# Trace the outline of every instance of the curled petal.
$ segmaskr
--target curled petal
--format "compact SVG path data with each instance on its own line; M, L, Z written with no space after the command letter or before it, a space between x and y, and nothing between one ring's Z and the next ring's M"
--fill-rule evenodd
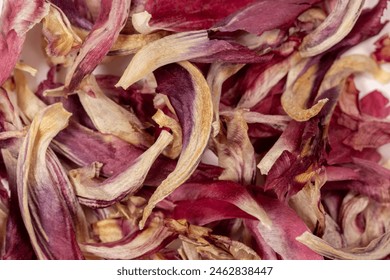
M266 61L272 58L272 54L265 56L260 56L255 52L250 50L246 47L238 44L229 42L224 40L210 39L207 30L199 30L179 33L167 36L163 38L150 43L145 46L135 54L116 86L118 87L127 88L160 67L171 63L189 60L194 60L198 62L204 62L208 63L213 62L224 61L237 63L250 62L261 62Z
M310 96L311 91L316 77L317 65L313 65L305 72L301 76L301 72L310 62L306 60L302 62L290 70L286 87L287 87L286 91L283 94L281 100L283 108L290 117L297 121L306 121L315 116L319 113L328 100L327 98L321 99L314 105L310 109L305 109L306 104Z
M282 79L283 79L292 68L302 60L301 56L297 53L294 53L284 60L268 68L255 79L254 85L247 89L240 99L238 106L241 108L251 108L264 98L272 88L274 86Z
M325 226L325 212L324 208L321 203L320 183L322 184L325 182L319 182L318 180L313 184L307 183L303 189L301 190L289 200L289 205L300 217L305 223L312 232L316 231L316 234L320 235L323 233Z
M332 259L359 260L372 260L383 259L390 255L390 233L388 232L373 240L365 247L339 248L335 248L320 238L308 232L304 232L302 235L297 238L297 240L311 249L323 256Z
M72 50L77 48L81 46L82 40L78 36L73 30L71 25L69 21L63 12L55 6L51 4L49 14L43 19L43 33L48 44L46 47L46 52L50 55L60 56L64 55L68 55Z
M216 137L218 135L220 128L220 120L219 111L220 100L222 92L222 86L225 81L244 67L244 64L216 63L212 64L207 77L207 81L211 91L213 103L213 137Z
M345 242L349 246L353 246L360 245L360 241L362 234L363 230L357 223L357 218L367 207L369 203L369 198L362 196L357 196L348 194L344 199L339 211L339 217L342 230Z
M58 159L48 147L51 141L58 132L67 126L70 113L64 110L61 104L57 103L37 114L32 123L21 148L17 166L17 190L22 217L35 252L39 259L80 259L84 258L78 246L75 233L76 229L74 222L75 214L74 206L68 203L72 196L72 189Z
M211 55L222 50L233 48L228 42L216 40L209 40L207 30L201 30L199 31L194 31L184 32L167 36L163 38L150 43L137 52L126 69L116 86L126 88L144 77L158 68L167 64Z
M263 208L259 205L242 185L229 181L215 181L217 182L203 183L187 183L183 185L176 191L169 196L169 199L176 203L183 201L185 203L179 207L181 209L190 208L185 204L192 200L195 207L198 202L201 206L204 200L210 205L210 212L204 214L193 212L188 214L198 217L201 220L209 222L216 221L212 218L220 219L222 215L227 215L232 214L224 208L218 209L220 205L227 207L226 204L234 205L235 206L242 211L254 217L262 223L265 227L269 228L272 226L272 222ZM219 216L215 217L209 217L212 212L213 207L217 210L216 213L220 210ZM186 211L176 211L179 217L189 219L189 216L184 216ZM224 204L218 204L218 201L224 202ZM206 222L202 222L203 225Z
M69 175L75 187L76 193L79 196L80 202L91 207L106 207L111 205L127 196L132 194L141 188L147 174L155 160L172 140L172 136L167 131L162 131L159 137L155 143L139 157L135 160L133 164L124 171L114 176L113 176L101 183L99 181L93 180L94 177L98 177L99 171L95 166L96 162L93 166L86 169L79 169L70 171Z
M216 141L216 145L219 158L219 166L223 167L224 171L219 178L221 180L231 180L245 185L249 185L254 183L256 172L256 162L254 149L248 135L248 125L244 118L242 110L236 110L231 118L226 118L227 129L227 133L226 137L221 135Z
M127 110L116 103L111 99L105 95L97 83L93 75L89 75L82 83L78 94L81 103L94 125L100 132L114 135L136 146L146 147L150 146L151 140L152 140L150 135L143 131L143 125L134 113Z
M65 85L71 91L75 89L86 75L90 74L102 60L116 40L128 17L130 5L130 0L117 1L109 0L103 0L102 3L99 17L96 21L91 32L86 39L80 49L79 53L74 62L65 80Z
M319 27L314 31L305 37L300 47L300 54L304 57L314 56L324 52L338 43L347 36L354 26L360 15L365 1L363 0L338 0L334 9Z
M317 260L322 259L320 255L307 248L294 239L308 230L306 225L304 223L296 214L293 210L277 200L262 196L258 196L258 201L264 208L272 223L271 227L266 227L261 223L251 220L246 220L248 227L252 232L254 236L261 236L259 241L264 242L269 246L283 259L299 259L297 260L313 259Z
M350 75L365 72L370 74L379 82L384 84L390 81L390 73L381 68L373 59L363 55L351 55L340 58L335 62L326 74L320 87L318 93L317 98L322 100L326 98L333 99L339 94L341 93L346 83L347 79ZM329 123L333 110L337 103L333 101L330 107L326 111L326 117L323 123Z
M331 88L341 84L341 82L346 80L351 74L357 74L363 72L367 72L371 74L377 81L384 84L390 82L390 73L381 68L373 59L367 56L363 55L349 55L351 56L346 56L339 59L334 63L328 72L327 72L319 90L320 94L326 91Z
M182 149L182 130L179 123L173 118L170 117L166 115L159 108L156 113L152 118L160 127L164 127L169 128L172 132L173 137L172 144L165 150L163 154L170 158L174 159L178 157L179 156Z
M54 5L51 5L48 15L43 19L43 27L42 31L46 41L47 45L45 49L47 54L50 56L66 56L72 51L80 47L82 42L78 35L74 32L70 23L68 19L64 13Z
M295 123L290 123L276 142L270 150L266 154L261 160L257 166L260 170L261 174L267 175L278 159L285 151L292 152L296 149L299 143L299 138L302 134L302 128L299 124Z
M213 115L211 94L206 81L199 70L188 62L184 62L179 65L169 65L161 68L155 73L158 85L158 90L167 94L175 110L182 128L183 138L182 151L175 169L161 184L153 194L144 210L143 218L140 223L140 227L142 228L147 218L157 203L165 198L188 179L195 170L207 145L211 131L211 127Z

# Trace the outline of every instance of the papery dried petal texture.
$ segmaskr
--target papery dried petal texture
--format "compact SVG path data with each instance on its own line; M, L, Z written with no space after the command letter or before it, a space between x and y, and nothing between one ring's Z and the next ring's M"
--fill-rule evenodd
M182 246L187 249L187 256L191 257L188 259L206 259L231 260L235 259L248 260L256 260L260 259L256 252L242 243L231 239L225 236L211 234L212 230L208 228L189 224L184 220L179 220L167 219L166 224L170 230L178 234L183 244ZM193 247L189 250L193 250L196 255L192 257L188 252L189 246Z
M267 31L277 28L286 29L290 27L301 13L308 9L314 4L320 1L312 0L307 1L291 0L267 0L263 1L255 1L242 9L230 15L214 26L213 28L223 32L231 32L239 30L244 30L250 33L259 35L266 31ZM273 11L273 10L277 11L277 15L265 11ZM261 16L259 16L259 11L262 11Z
M116 40L128 17L130 5L130 0L117 1L109 0L103 0L101 4L101 8L99 16L94 25L91 31L81 46L79 53L75 60L66 77L65 86L71 91L77 88L77 87L85 76L91 73L102 60Z
M154 144L134 161L133 164L124 171L101 182L99 179L101 164L95 162L95 163L90 166L70 171L69 174L75 188L76 193L79 197L80 202L91 207L107 207L123 199L127 196L133 194L141 188L148 172L155 160L162 152L172 140L172 136L167 131L162 131L159 137Z
M63 169L58 159L48 146L55 135L67 125L70 115L59 103L49 107L37 115L32 123L21 148L17 166L17 187L19 203L23 220L35 252L39 259L84 259L76 239L75 211L75 205L69 205L73 191Z
M248 135L248 126L244 118L242 111L238 110L234 112L232 117L224 117L227 129L226 135L221 134L216 140L215 146L218 152L219 165L225 169L219 178L221 180L228 180L240 183L245 185L249 185L254 183L256 172L256 162L254 149Z
M183 139L182 146L182 151L175 169L161 184L153 194L144 210L144 215L140 224L141 228L150 214L155 205L171 193L189 178L199 164L201 156L207 146L211 131L212 117L212 111L213 113L211 94L206 81L199 70L191 64L187 62L177 65L171 65L161 68L155 73L158 85L158 90L167 94L182 126ZM181 81L172 85L172 81Z
M372 57L373 55L374 59L380 63L383 63L390 62L390 35L383 35L375 44L376 48L375 52L373 52Z
M220 40L210 40L208 36L207 30L201 30L199 31L192 31L179 33L170 35L150 43L137 52L126 69L116 86L126 88L160 67L174 62L178 62L211 55L224 50L234 49L234 47L228 42Z
M149 147L152 139L150 135L143 131L144 126L134 113L124 108L105 95L105 94L98 85L94 76L90 75L83 80L78 91L78 95L81 103L94 125L100 132L114 135L136 146L145 147Z
M156 213L151 216L150 221L146 224L145 229L134 234L123 238L117 241L113 242L94 244L82 244L81 247L83 252L91 254L95 256L107 259L132 259L139 258L154 252L168 243L173 235L164 225L163 216L161 213Z
M304 57L314 56L324 52L338 43L347 36L354 26L354 25L358 19L363 8L364 0L356 0L352 1L346 0L338 0L336 5L334 8L321 25L317 27L314 31L305 37L300 47L300 54Z
M70 23L68 19L62 11L55 6L51 4L49 14L43 19L43 26L42 31L47 44L45 48L46 52L49 56L64 57L64 58L72 52L77 50L81 46L82 42L78 35L74 32Z
M229 181L215 181L217 182L187 183L183 185L169 196L169 199L176 203L183 202L179 207L180 211L176 211L176 217L183 218L190 220L190 217L185 214L189 214L199 220L198 222L203 219L202 224L214 221L214 218L221 219L222 215L223 214L228 216L233 214L227 211L229 204L233 205L242 211L254 217L262 223L264 227L270 228L272 226L272 222L260 203L259 205L242 185ZM197 203L205 207L205 204L209 203L209 212L206 211L202 214L195 211L185 211L185 209L192 210L187 204L192 201L194 202L192 206L195 207ZM213 210L220 215L216 216L211 215ZM218 204L219 201L224 203ZM234 213L238 213L236 210Z
M234 1L235 0L223 1L219 0L215 1L201 0L192 1L189 3L179 2L167 0L160 0L156 1L145 1L144 8L147 13L151 16L147 23L147 27L149 32L156 29L160 29L171 30L177 32L189 31L194 30L207 29L220 20L227 16L231 13L245 6L249 3L253 2L253 0ZM134 18L137 15L133 15Z
M332 259L362 260L375 260L387 258L390 253L390 233L383 234L383 235L371 241L367 246L363 247L342 248L338 249L333 247L324 241L320 238L309 233L310 232L306 232L297 238L297 240L323 256Z
M6 1L5 0L0 19L0 27L1 31L0 36L0 50L2 50L2 54L0 57L0 64L2 65L0 75L0 85L2 85L11 74L13 69L18 61L27 32L36 24L40 22L43 17L49 12L49 4L42 0L16 0L14 1ZM23 9L23 13L18 12Z

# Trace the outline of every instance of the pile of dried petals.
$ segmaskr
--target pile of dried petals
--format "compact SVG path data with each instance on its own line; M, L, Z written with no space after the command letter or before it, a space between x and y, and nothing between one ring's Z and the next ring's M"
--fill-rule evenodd
M342 55L350 48L380 33L388 22L383 17L388 1L340 0L198 0L190 1L168 0L4 0L0 21L0 259L384 259L390 257L390 169L377 149L390 142L389 102L377 89L360 99L353 75L364 73L382 83L390 83L390 74L381 65L390 62L390 37L386 34L376 41L373 53L366 55ZM28 81L38 70L20 60L27 34L34 26L43 35L35 41L41 43L50 69L35 90ZM122 76L96 74L95 69L117 58L130 61Z

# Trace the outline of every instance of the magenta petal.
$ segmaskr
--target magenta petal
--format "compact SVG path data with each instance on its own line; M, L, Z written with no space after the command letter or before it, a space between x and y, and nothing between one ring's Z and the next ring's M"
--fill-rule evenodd
M380 92L375 90L362 98L360 101L360 108L362 113L365 114L378 118L386 118L390 113L390 107L388 107L389 100Z
M117 1L107 0L103 0L101 7L100 14L93 27L93 28L82 45L79 53L66 79L66 85L71 91L75 89L86 75L90 74L103 59L117 38L127 19L129 10L130 0Z
M64 170L57 157L48 146L53 137L66 126L70 116L59 103L46 108L36 116L33 122L20 150L17 166L17 190L22 217L35 252L39 259L84 259L76 239L76 223L77 201L73 199L75 195ZM53 116L62 116L57 119Z
M191 224L200 225L205 225L212 222L219 221L226 219L242 218L245 219L253 219L255 218L240 209L236 206L227 202L221 200L203 198L192 201L190 200L185 200L177 202L173 212L173 219L184 219L188 220Z
M23 223L22 217L20 211L18 200L16 181L16 159L8 152L3 151L2 155L7 172L8 176L8 181L11 193L10 201L9 216L7 222L7 230L4 242L4 246L3 251L4 253L1 257L1 259L8 260L24 260L35 259L36 257L30 241L29 236Z
M294 211L279 201L262 196L258 196L257 198L260 204L263 205L272 222L272 227L268 229L256 221L247 221L249 228L255 232L255 235L259 233L264 240L281 258L290 260L294 259L301 260L316 260L323 259L320 255L314 252L296 240L296 238L305 232L308 232L308 228L300 218L299 218Z
M183 1L161 0L156 1L148 0L145 5L145 10L149 12L152 16L149 24L155 28L159 28L178 32L194 30L207 29L211 27L215 23L240 8L255 0L242 0L238 1L234 0L216 0L212 1L206 0Z
M266 212L263 209L252 197L248 192L244 186L230 181L214 181L216 182L202 183L188 183L183 185L169 196L169 199L175 202L193 200L203 200L203 199L219 201L222 203L233 205L245 213L257 218L266 227L270 227L272 223L269 219ZM209 207L218 210L218 207L214 207L211 203ZM227 211L225 215L230 215Z
M264 0L262 1L255 1L244 8L230 15L220 22L216 24L213 28L223 32L231 32L239 30L244 30L251 33L259 35L266 31L274 29L286 29L292 25L298 16L300 14L320 0ZM276 13L270 12L271 11L276 11Z
M1 52L0 59L0 65L2 65L0 72L0 87L8 79L19 58L25 38L27 32L48 13L49 5L43 0L16 0L12 1L4 1L3 8L0 19L1 32L0 33L0 48ZM22 9L24 12L20 12Z

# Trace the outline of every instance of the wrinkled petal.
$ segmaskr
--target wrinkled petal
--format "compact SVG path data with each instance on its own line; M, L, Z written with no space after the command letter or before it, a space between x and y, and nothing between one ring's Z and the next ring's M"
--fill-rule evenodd
M298 63L302 59L298 53L295 53L290 56L284 60L268 68L262 73L259 75L253 85L245 91L240 100L238 106L241 108L251 108L264 98L265 96L271 89L274 86L282 79L286 76L289 70Z
M216 147L218 152L219 164L224 170L219 179L222 180L228 180L240 183L245 185L249 185L254 183L256 172L256 162L254 149L248 135L248 126L244 118L242 111L236 110L231 118L226 118L227 133L218 137L216 141Z
M172 159L174 159L178 157L179 156L182 149L182 130L177 120L166 115L159 109L156 113L152 118L160 127L164 127L169 128L172 132L173 139L171 145L165 150L164 150L163 154Z
M315 74L318 69L316 63L311 67L311 61L307 60L304 60L296 66L291 69L288 75L287 87L286 91L282 95L281 101L283 108L290 117L297 121L306 121L318 114L327 102L329 100L326 98L320 99L317 103L310 108L306 109L306 104L310 96L311 90L314 84L316 76ZM310 68L302 74L301 73L306 67Z
M141 49L132 59L116 86L126 88L160 67L170 63L193 59L199 57L208 56L226 49L235 49L232 45L227 42L220 40L209 40L207 30L202 30L198 31L191 31L170 35L150 43Z
M128 236L120 240L115 242L95 244L82 244L81 247L84 252L91 254L95 256L107 259L132 259L139 258L148 254L150 254L165 245L173 234L164 225L162 214L156 213L158 214L153 215L143 231L141 231L134 236Z
M61 166L58 159L48 147L51 140L55 135L67 125L70 114L59 104L55 104L43 111L35 117L21 148L17 166L17 186L19 202L23 219L25 225L35 252L39 259L82 259L84 258L78 246L75 234L74 213L71 205L66 204L69 200L66 198L73 193L64 171ZM51 216L46 214L51 212Z
M236 259L245 260L256 260L260 259L256 252L244 244L240 242L231 239L225 236L211 234L211 230L208 228L189 224L186 220L179 220L167 219L165 223L172 232L179 234L179 237L183 243L183 247L186 249L186 256L196 255L187 259L219 259L232 260ZM190 250L196 251L191 253Z
M259 196L258 200L264 208L272 221L272 226L268 228L256 221L247 221L251 229L261 235L264 240L281 258L290 260L295 259L301 260L310 259L322 259L318 254L307 248L295 240L295 238L308 231L306 226L301 219L297 216L293 210L287 207L277 200Z
M140 223L141 228L150 214L155 205L171 193L189 178L199 164L201 156L207 145L211 131L212 117L212 102L210 90L200 71L189 63L182 63L179 65L171 65L161 68L155 73L158 85L158 90L167 94L175 110L182 128L183 138L182 147L182 151L175 169L161 184L153 194L145 208L143 218ZM180 84L172 83L172 81L180 81Z
M333 10L319 27L311 33L305 37L300 47L300 54L304 57L314 56L324 52L338 43L347 36L354 26L354 25L358 19L363 8L364 0L356 0L352 1L346 0L338 0L336 5Z
M287 151L291 152L295 150L298 145L298 139L302 134L302 128L298 123L293 123L287 127L279 138L273 146L262 159L257 166L262 174L267 175L277 160L282 154L283 152Z
M321 202L320 184L325 182L319 182L318 180L312 184L308 184L300 191L289 200L289 206L293 209L305 223L312 232L316 232L317 235L321 235L325 228L325 211L323 206Z
M80 202L91 207L105 207L109 206L131 194L135 193L142 186L147 174L155 160L172 140L172 136L167 131L162 131L159 137L153 145L134 161L134 163L124 171L111 177L103 182L94 179L95 177L99 178L99 164L96 163L89 167L70 171L69 175L75 187L76 194L79 196Z
M2 65L0 72L0 85L2 85L11 74L16 64L22 49L23 44L25 40L26 34L35 24L39 23L42 19L49 11L49 4L42 0L16 0L14 1L6 1L5 0L0 19L0 26L1 30L0 37L0 49L2 53L0 57L0 65ZM23 13L19 12L23 9Z
M219 109L220 101L222 90L222 86L225 81L230 77L238 72L244 65L240 64L234 65L226 63L214 63L210 68L209 72L207 76L207 81L211 91L213 103L213 125L212 123L213 129L213 137L216 137L220 130L220 122Z
M71 91L75 89L86 75L90 74L102 60L116 40L128 17L130 2L130 0L117 1L107 0L103 0L102 3L99 17L96 21L89 35L83 43L77 56L66 78L65 85Z
M370 244L364 247L352 248L342 248L338 249L333 247L326 242L320 238L309 233L310 232L306 232L297 238L298 241L325 257L332 259L360 260L372 260L383 259L387 257L390 253L390 233L383 234L383 235L373 240L372 240Z
M47 45L45 49L47 54L50 56L58 56L56 57L66 56L81 46L82 42L78 35L74 32L70 23L68 19L62 11L55 6L51 5L48 15L43 19L43 26L42 31L46 41Z
M142 130L145 128L135 114L127 110L114 102L113 100L106 96L97 83L95 77L90 74L82 83L78 94L81 103L94 125L100 132L114 135L136 146L146 147L150 146L151 140L151 136Z
M372 55L377 62L382 63L390 62L390 35L384 35L386 36L382 36L375 44L376 48L374 53Z

